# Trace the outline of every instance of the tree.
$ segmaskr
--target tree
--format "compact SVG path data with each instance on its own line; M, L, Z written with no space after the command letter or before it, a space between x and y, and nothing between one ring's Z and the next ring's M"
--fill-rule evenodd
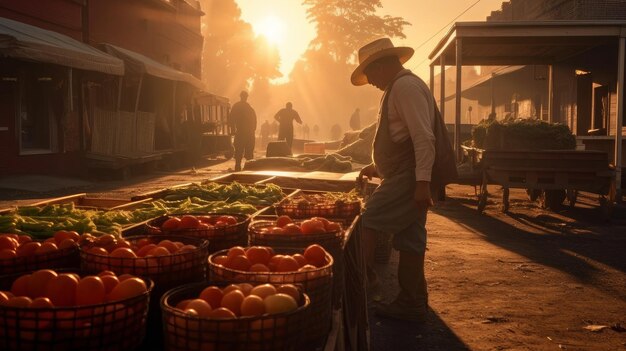
M241 19L241 11L234 0L202 0L202 8L206 15L203 18L204 51L203 56L203 79L211 92L230 97L237 96L240 90L254 86L256 81L261 82L280 77L281 73L278 68L280 63L280 57L277 49L269 44L264 38L255 36L252 26Z
M329 53L337 63L349 63L354 62L354 48L362 45L379 37L392 37L406 38L403 32L404 26L411 24L400 17L384 16L382 17L376 14L377 9L383 8L380 0L304 0L303 5L308 6L307 13L307 18L317 26L317 35L310 45L310 50L321 50Z

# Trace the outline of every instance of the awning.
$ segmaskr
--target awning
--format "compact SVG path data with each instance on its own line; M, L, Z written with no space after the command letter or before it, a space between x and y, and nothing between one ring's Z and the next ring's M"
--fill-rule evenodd
M62 34L8 19L0 17L0 56L38 62L50 63L90 71L95 71L115 75L124 75L124 65L122 60L104 53L90 46Z
M148 57L133 51L126 49L107 43L103 43L102 46L106 52L123 60L126 64L126 69L128 73L135 74L145 74L164 79L183 82L187 83L199 89L203 89L204 85L200 80L196 78L191 74L179 71L173 68L160 63Z
M465 83L466 87L462 88L463 97L466 97L465 94L473 89L478 88L486 87L489 82L497 77L505 76L519 71L529 66L505 66L497 69L487 74L481 76L472 81ZM453 91L452 93L446 94L446 101L450 101L454 99L456 95Z

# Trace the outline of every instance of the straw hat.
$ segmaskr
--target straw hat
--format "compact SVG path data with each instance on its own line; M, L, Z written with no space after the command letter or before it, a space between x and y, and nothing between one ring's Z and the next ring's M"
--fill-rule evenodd
M359 65L354 71L351 76L351 81L353 85L358 86L367 84L368 82L367 78L363 72L366 67L371 63L380 58L388 56L397 56L402 64L410 59L414 55L414 50L409 47L395 47L389 38L381 38L366 45L359 49L358 53Z

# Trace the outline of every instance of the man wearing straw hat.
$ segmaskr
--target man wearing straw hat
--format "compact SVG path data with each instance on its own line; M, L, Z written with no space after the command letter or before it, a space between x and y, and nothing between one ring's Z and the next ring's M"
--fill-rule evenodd
M413 55L414 49L407 47L395 47L389 38L382 38L363 46L358 53L359 64L352 74L351 83L356 86L370 84L384 92L380 104L377 129L373 147L373 163L360 170L359 179L377 177L382 179L381 183L368 200L362 216L362 221L365 255L368 266L367 273L370 293L380 284L372 267L374 261L376 236L385 233L393 234L393 246L399 253L398 280L401 291L392 303L377 305L376 313L380 316L422 323L427 315L428 299L424 269L424 262L426 243L426 217L428 209L433 204L430 189L431 174L435 157L435 136L433 129L435 122L435 101L426 84L403 65Z

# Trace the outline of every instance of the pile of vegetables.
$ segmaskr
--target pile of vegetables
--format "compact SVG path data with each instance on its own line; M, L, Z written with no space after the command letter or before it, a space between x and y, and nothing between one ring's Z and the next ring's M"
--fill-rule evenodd
M471 146L488 150L562 150L575 149L576 141L574 136L566 125L560 124L554 124L535 119L508 119L503 121L491 120L483 120L478 125L473 128Z
M280 187L273 184L269 184L262 186L251 186L243 185L237 182L233 182L229 184L222 184L212 182L204 184L194 183L186 187L170 189L166 189L163 194L162 198L169 201L178 200L184 200L188 198L193 198L208 201L222 201L228 203L238 202L258 206L268 206L279 201L286 196Z
M200 213L217 212L250 214L258 210L255 206L239 202L209 201L194 197L181 200L169 201L163 199L144 204L139 208L132 210L114 210L108 211L86 210L75 208L74 203L48 205L41 207L19 207L12 213L0 216L0 232L22 234L26 234L38 239L45 239L51 237L57 230L68 230L80 233L103 233L120 234L124 227L167 214Z

